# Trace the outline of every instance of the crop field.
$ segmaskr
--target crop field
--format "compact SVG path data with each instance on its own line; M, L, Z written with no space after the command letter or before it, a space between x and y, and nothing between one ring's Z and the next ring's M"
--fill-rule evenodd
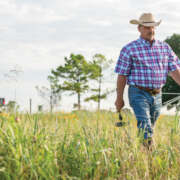
M169 116L161 115L157 122L154 132L154 143L151 150L146 149L142 144L140 138L137 137L137 130L135 117L129 113L122 113L123 117L127 123L124 127L116 127L115 124L118 120L118 114L106 111L97 112L79 111L75 111L70 113L64 113L60 112L51 114L50 113L34 114L19 114L17 115L1 113L0 118L0 179L3 180L75 180L84 180L88 179L95 180L135 180L147 180L151 179L156 180L173 180L180 179L180 130L179 115Z

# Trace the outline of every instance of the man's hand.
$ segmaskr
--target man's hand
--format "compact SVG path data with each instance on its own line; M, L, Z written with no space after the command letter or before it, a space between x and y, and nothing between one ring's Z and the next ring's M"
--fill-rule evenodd
M115 104L117 112L121 112L120 111L124 106L124 100L119 98L117 98L115 102Z

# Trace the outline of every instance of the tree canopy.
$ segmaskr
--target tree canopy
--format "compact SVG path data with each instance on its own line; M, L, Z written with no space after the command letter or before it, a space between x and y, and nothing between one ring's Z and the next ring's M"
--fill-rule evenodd
M167 38L165 41L166 42L170 45L172 49L179 58L180 58L180 34L173 34L172 36ZM180 93L180 87L169 75L167 78L167 81L165 85L162 90L163 93L176 93ZM163 94L162 97L162 99L163 103L168 101L180 95L170 94ZM178 102L179 101L175 102L172 104L177 104Z
M80 54L74 55L76 54L71 54L69 58L65 57L65 64L63 65L61 65L54 70L51 71L51 74L48 78L52 84L53 84L57 91L70 91L71 93L71 95L76 94L77 94L77 103L73 105L76 106L77 106L79 110L81 107L81 95L86 92L89 88L89 84L88 83L89 79L94 78L96 77L95 72L96 68L95 68Z

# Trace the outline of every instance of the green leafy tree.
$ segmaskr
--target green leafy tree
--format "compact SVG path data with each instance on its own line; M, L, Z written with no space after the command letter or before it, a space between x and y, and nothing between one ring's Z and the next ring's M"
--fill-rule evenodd
M98 88L92 88L91 91L96 94L94 94L89 97L86 98L85 101L93 101L98 103L98 110L100 110L100 104L102 99L106 99L109 94L115 91L113 90L108 90L108 89L104 92L102 92L102 82L104 73L102 72L105 70L107 70L112 62L112 60L107 60L105 56L101 54L96 54L93 56L93 60L91 64L93 69L94 69L93 72L94 72L93 76L90 77L98 83Z
M170 37L169 37L165 40L171 47L177 56L180 57L180 34L174 34Z
M48 78L55 88L56 86L56 90L59 91L69 91L72 93L69 95L73 95L76 94L77 96L77 104L74 104L75 107L78 107L79 111L81 107L81 95L86 92L89 88L88 82L94 75L93 71L95 70L93 69L91 64L87 62L85 58L80 54L74 55L76 54L71 54L69 58L65 57L65 64L63 65L61 65L54 70L51 71L51 74Z
M179 58L180 58L180 34L173 34L173 35L165 40L165 42L166 42L170 45L172 49ZM169 76L167 77L167 81L165 85L162 90L163 93L176 93L180 93L180 88L178 84ZM163 103L168 101L172 99L173 98L177 97L179 95L167 94L163 94L162 97L162 99ZM176 100L173 104L175 105L179 102L177 101ZM168 107L173 107L172 105Z

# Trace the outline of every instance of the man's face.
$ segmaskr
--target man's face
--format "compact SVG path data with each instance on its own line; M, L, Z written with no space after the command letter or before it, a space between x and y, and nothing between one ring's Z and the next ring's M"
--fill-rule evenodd
M140 25L139 27L138 25L138 29L141 35L141 37L145 39L145 40L152 41L154 40L155 32L155 27L153 26L148 27Z

